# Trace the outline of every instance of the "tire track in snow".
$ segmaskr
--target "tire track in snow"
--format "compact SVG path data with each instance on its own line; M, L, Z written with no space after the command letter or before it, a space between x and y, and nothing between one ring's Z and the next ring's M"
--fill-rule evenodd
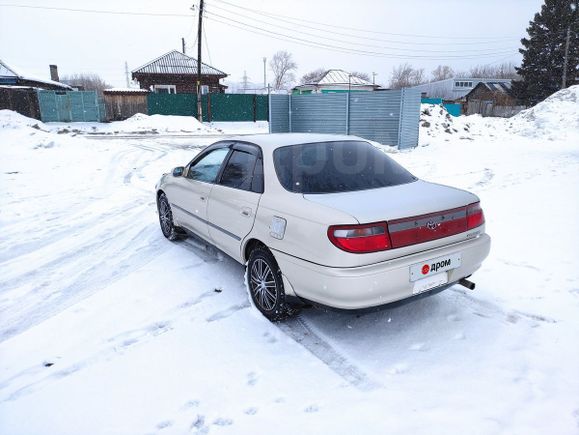
M111 155L106 174L101 183L94 187L104 199L92 200L93 189L80 198L85 198L74 216L68 217L66 209L63 215L68 218L48 223L32 233L24 233L24 242L8 247L2 254L1 267L6 271L0 279L0 342L5 340L43 321L147 263L168 247L154 225L147 219L138 219L154 208L153 190L147 191L131 183L125 184L126 170L132 168L128 173L137 175L152 163L167 155L167 149L134 147L129 144L118 144L130 146ZM15 222L10 229L19 233L27 221L35 221L39 217L29 217L24 222ZM132 197L130 201L123 200L129 191Z
M288 319L281 323L277 324L278 328L288 336L306 349L323 363L331 370L350 384L360 390L365 391L373 390L382 387L370 379L368 375L340 353L331 345L319 335L311 329L301 314L293 318Z

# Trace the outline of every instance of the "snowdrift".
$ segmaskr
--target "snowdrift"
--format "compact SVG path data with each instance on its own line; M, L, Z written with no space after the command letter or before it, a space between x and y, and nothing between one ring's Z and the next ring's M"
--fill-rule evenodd
M426 104L421 104L420 129L420 145L427 146L434 142L446 142L457 139L472 140L476 137L498 138L503 139L512 134L524 137L540 137L547 140L566 139L579 140L579 84L557 92L535 106L519 113L511 118L484 118L479 115L475 115L456 117L451 116L442 105Z
M513 132L527 136L545 136L553 138L560 137L564 137L569 134L579 134L579 84L557 92L535 106L529 109L523 111L509 119L510 123L510 127Z

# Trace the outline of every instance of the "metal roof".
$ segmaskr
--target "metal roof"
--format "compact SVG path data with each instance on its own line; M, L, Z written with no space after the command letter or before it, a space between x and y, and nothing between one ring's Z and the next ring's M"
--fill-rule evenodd
M166 74L189 75L197 75L197 60L187 55L176 50L174 50L132 71L133 74L138 74L142 73L151 74ZM227 74L202 62L201 73L204 75L216 75L226 77Z
M106 94L145 94L149 93L149 91L145 89L135 88L108 88L110 89L105 89L102 91Z
M302 85L296 87L298 88L301 86L320 86L327 85L325 86L340 85L361 86L369 86L380 87L358 77L352 75L346 71L339 69L330 69L323 74L319 79L311 82L305 83Z
M496 91L504 93L509 93L509 92L511 88L511 82L499 82L493 81L495 82L482 82L483 84L484 85L492 91Z
M321 85L326 85L349 84L353 86L360 85L372 86L372 83L369 82L358 77L353 76L349 73L343 70L339 69L330 69L326 73L316 84Z

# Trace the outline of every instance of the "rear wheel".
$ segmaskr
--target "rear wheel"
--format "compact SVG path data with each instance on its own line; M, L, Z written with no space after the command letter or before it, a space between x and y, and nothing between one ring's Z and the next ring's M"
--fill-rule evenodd
M283 283L282 274L271 252L266 247L258 247L251 252L248 263L247 276L247 283L253 303L260 312L271 321L279 321L283 320L296 312L287 303Z
M179 239L179 234L173 222L172 213L170 205L165 194L161 193L159 196L157 204L158 206L158 210L160 226L163 234L166 238L172 241Z

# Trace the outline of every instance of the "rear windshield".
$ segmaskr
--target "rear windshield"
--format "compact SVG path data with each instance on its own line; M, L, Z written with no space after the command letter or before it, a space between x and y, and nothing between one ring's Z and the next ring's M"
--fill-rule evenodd
M407 183L417 180L410 173L378 149L367 142L357 141L334 141L288 146L279 148L274 151L274 165L280 182L284 188L292 192L309 194L357 191L398 185Z

